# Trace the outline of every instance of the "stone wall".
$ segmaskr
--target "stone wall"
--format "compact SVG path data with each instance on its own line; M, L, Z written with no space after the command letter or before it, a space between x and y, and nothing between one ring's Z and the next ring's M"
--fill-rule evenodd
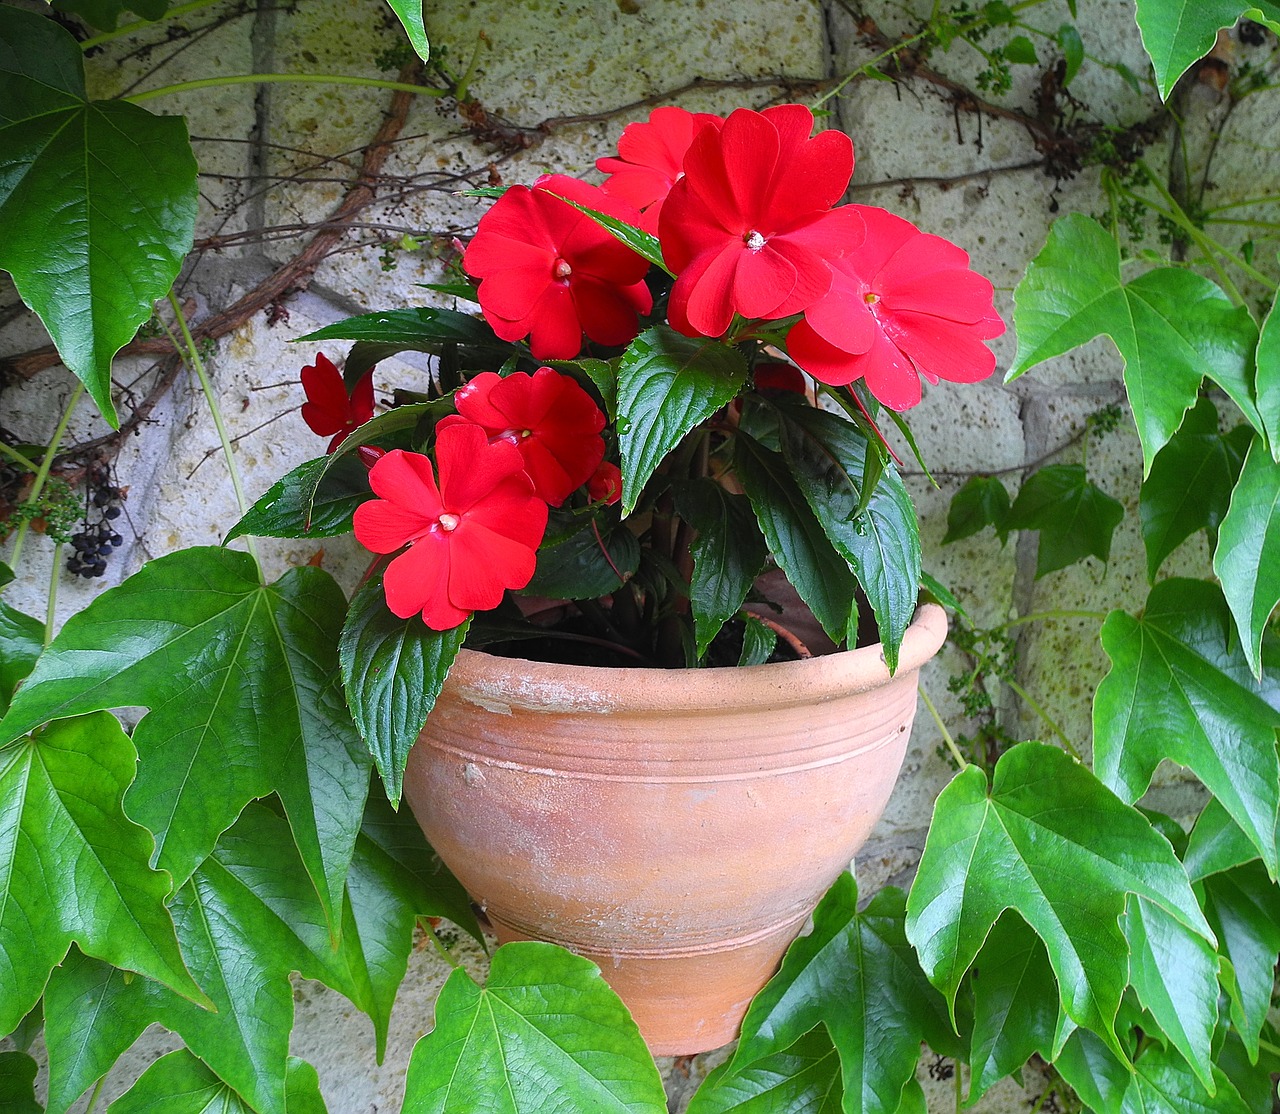
M547 170L587 176L627 123L661 102L714 111L814 97L881 51L876 35L895 37L913 26L905 4L870 0L426 0L432 47L456 77L477 53L467 113L450 98L410 97L368 202L331 233L333 244L313 272L297 271L277 309L259 308L208 348L209 362L251 497L323 447L299 419L298 371L322 347L292 338L358 311L418 304L431 296L416 284L439 280L454 235L465 239L486 203L455 197L453 190L494 182L526 182ZM933 488L904 453L923 523L926 568L954 590L981 627L1054 607L1093 610L1140 606L1147 590L1136 506L1141 467L1137 440L1127 428L1087 441L1089 476L1127 506L1108 568L1092 559L1036 582L1034 535L999 543L990 532L942 547L949 499L973 472L999 472L1013 492L1027 461L1079 462L1085 418L1124 397L1115 349L1102 340L1014 382L930 388L911 422L940 487ZM856 79L826 104L826 123L853 136L858 158L851 199L887 207L961 244L998 287L997 306L1011 321L1013 288L1058 211L1103 211L1096 167L1055 178L1044 170L1055 122L1035 106L1043 67L1015 67L1015 87L983 111L975 95L984 58L960 43L902 82ZM386 90L331 85L233 85L150 102L152 110L186 113L202 170L198 250L180 282L196 321L233 303L285 266L341 207L393 98ZM214 75L305 71L396 78L403 37L381 0L227 0L191 14L171 40L164 28L116 40L88 63L97 96ZM127 357L117 361L117 383L155 406L118 447L115 472L127 490L125 544L100 581L60 578L56 608L60 621L152 557L186 545L216 544L238 516L211 420L194 382L165 359ZM415 954L393 1020L386 1063L375 1066L371 1026L344 1000L317 984L299 983L294 1050L316 1065L332 1112L351 1114L398 1109L411 1043L430 1026L432 999L447 970L429 953ZM1070 619L1018 627L1017 679L1054 724L1087 754L1092 692L1106 665L1092 619ZM953 772L934 723L922 711L900 785L858 865L864 894L886 882L905 883L920 855L933 801ZM1221 201L1277 167L1274 99L1260 97L1224 121L1213 178ZM24 440L48 438L74 383L65 369L27 367L5 383L0 423ZM1071 86L1067 117L1126 126L1155 114L1159 104L1090 60ZM1146 63L1127 2L1080 0L1078 25L1090 56L1145 74ZM350 589L363 566L351 540L258 544L273 576L290 563L319 559ZM1192 164L1201 167L1226 110L1216 88L1197 84L1181 100ZM36 538L6 599L35 615L44 613L52 549ZM964 663L951 649L927 671L925 685L953 732L969 729L946 682ZM116 1095L173 1040L153 1030L118 1065L103 1094ZM378 365L378 397L427 382L428 361L407 356ZM21 353L44 342L38 323L20 312L0 311L0 353ZM1016 738L1048 736L1047 722L1011 690L1003 691L1002 724ZM1031 1072L1025 1093L1010 1082L994 1089L978 1111L1021 1110L1039 1082ZM952 1086L927 1056L921 1071L933 1109L951 1109ZM1192 791L1170 770L1155 794L1175 815L1189 811ZM667 1071L675 1105L708 1068L696 1062ZM67 437L77 443L106 433L82 404ZM1051 1L1030 15L1051 32L1068 16L1066 2ZM1196 540L1172 564L1200 576L1207 553ZM1153 166L1169 166L1169 136L1164 133L1147 152ZM1009 366L1015 347L1012 331L996 342L1000 368ZM1053 61L1054 47L1038 42L1042 62ZM0 306L16 302L6 285Z

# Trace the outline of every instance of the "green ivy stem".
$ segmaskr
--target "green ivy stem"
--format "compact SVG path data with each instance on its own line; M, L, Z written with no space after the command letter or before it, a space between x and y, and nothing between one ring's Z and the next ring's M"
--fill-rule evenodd
M79 43L81 50L85 51L142 29L156 26L160 23L173 18L177 18L203 8L222 2L222 0L191 0L191 2L170 9L158 20L138 19L114 30L102 32Z
M996 633L1015 628L1029 623L1064 618L1087 618L1103 622L1107 617L1107 613L1087 610L1051 609L1027 614L1001 624L988 628L990 633Z
M954 1086L955 1114L960 1114L963 1104L962 1064L960 1058L954 1059Z
M459 103L466 102L469 83L474 75L479 60L481 48L489 42L484 32L480 32L477 36L477 40L467 66L460 80L453 83L455 100Z
M447 91L437 88L388 80L343 75L261 73L197 79L162 86L120 98L124 102L136 104L160 96L209 88L242 84L298 83L343 85L376 88L436 97L445 96Z
M33 503L39 498L49 474L59 445L84 389L83 384L78 381L46 450L32 484L28 500ZM30 523L30 519L24 518L19 524L8 563L12 569L16 571Z
M961 770L966 769L970 764L960 751L940 715L935 705L922 685L918 690L919 695L935 722L950 753Z
M1272 1043L1260 1038L1257 1043L1260 1049L1274 1055L1280 1056L1280 1047Z
M45 625L43 639L43 646L48 647L53 638L57 591L61 572L64 543L56 542L54 550L48 593Z
M3 441L0 441L0 454L9 458L12 462L25 469L32 472L37 471L37 466L24 456Z
M463 970L462 964L443 943L436 934L429 922L422 920L421 925L438 953L453 969Z
M92 1114L106 1080L106 1075L99 1078L93 1090L84 1114Z
M1000 678L1045 724L1050 730L1062 743L1065 751L1078 761L1082 761L1082 756L1070 739L1044 709L1017 681L1007 677Z
M170 335L184 360L197 377L216 428L232 484L239 512L242 518L251 506L244 491L234 454L231 440L209 378L175 292L171 287L168 293L168 299L173 310L182 336L183 345L177 345L177 340ZM253 537L245 536L247 550L253 558L261 579L262 572Z
M1230 202L1215 206L1206 208L1202 211L1207 215L1211 215L1231 209L1264 204L1272 204L1280 202L1280 195L1267 196Z
M839 95L842 90L857 77L865 73L880 62L900 52L916 42L928 37L933 33L929 26L925 29L895 44L853 70L830 90L811 103L810 108L815 111L829 100Z

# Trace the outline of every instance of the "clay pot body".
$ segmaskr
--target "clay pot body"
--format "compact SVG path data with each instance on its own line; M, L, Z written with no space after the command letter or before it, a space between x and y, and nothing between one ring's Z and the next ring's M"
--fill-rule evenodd
M947 628L941 608L924 604L907 633L897 674L889 677L879 645L805 660L745 668L664 671L553 665L462 651L407 763L404 793L429 840L493 923L500 940L546 939L594 960L630 1008L653 1054L687 1054L719 1047L735 1037L750 1000L769 978L821 896L861 846L888 801L904 756L914 715L919 668L939 650Z

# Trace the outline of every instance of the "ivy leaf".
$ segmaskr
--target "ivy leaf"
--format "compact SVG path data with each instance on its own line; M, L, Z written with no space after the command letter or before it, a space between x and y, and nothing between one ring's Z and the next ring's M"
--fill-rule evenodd
M1168 579L1154 586L1141 619L1114 610L1103 624L1100 640L1113 666L1096 691L1093 711L1095 768L1100 779L1121 797L1132 802L1144 793L1159 762L1167 757L1193 771L1247 834L1274 876L1277 869L1276 825L1280 804L1280 765L1276 752L1276 731L1280 724L1280 712L1253 683L1220 592L1213 584L1185 579Z
M972 476L952 499L948 510L947 531L942 541L943 545L950 544L978 533L988 526L993 526L1002 544L1007 538L1008 530L1006 523L1011 504L1007 490L1002 482L995 476Z
M23 1051L0 1051L0 1109L9 1114L42 1114L42 1108L35 1099L34 1084L38 1069L37 1062Z
M111 360L152 314L153 303L169 290L193 241L197 202L196 165L182 116L155 116L131 103L87 100L80 47L69 32L37 13L0 5L0 219L6 232L0 239L0 268L9 271L24 302L39 315L66 365L82 381L109 424L119 425L111 396Z
M844 1109L850 1114L895 1114L901 1104L904 1086L914 1075L922 1041L949 1031L943 999L927 983L904 933L905 894L891 886L876 895L861 914L857 910L857 885L851 875L843 872L814 912L814 931L791 944L779 972L754 999L745 1017L738 1047L725 1076L725 1082L756 1061L786 1049L821 1022L825 1025L839 1054L844 1084Z
M1261 423L1252 395L1252 359L1258 332L1245 307L1236 307L1211 281L1184 269L1168 267L1154 269L1125 284L1121 278L1119 246L1115 238L1093 219L1077 213L1056 220L1046 243L1015 291L1015 324L1020 347L1006 380L1014 379L1033 366L1105 334L1113 340L1124 361L1124 381L1143 450L1145 476L1156 455L1181 424L1184 412L1194 404L1201 381L1208 376L1228 393L1256 429Z
M120 801L135 772L136 753L114 716L98 714L53 723L26 739L0 750L0 964L0 1033L13 1031L40 998L52 968L62 960L73 940L84 950L115 965L154 978L203 1006L210 1002L185 966L171 916L164 906L170 879L147 865L154 844L148 832L126 818Z
M741 430L735 437L735 471L751 503L771 555L834 643L856 640L857 614L855 595L857 582L852 569L832 545L781 455L768 449Z
M1162 100L1168 98L1181 74L1212 49L1218 29L1233 26L1242 15L1265 23L1280 34L1280 6L1270 0L1137 0L1136 18L1146 52L1152 60Z
M417 615L401 620L386 607L380 576L363 583L353 598L342 629L339 654L347 703L383 780L391 803L398 807L402 791L403 772L408 753L422 729L465 638L469 620L449 631L433 631Z
M1123 505L1088 481L1084 465L1052 465L1040 469L1024 482L1005 520L1006 530L1034 529L1040 531L1036 577L1064 568L1091 555L1106 563L1109 559L1112 536L1125 515Z
M214 1074L204 1063L186 1049L179 1049L154 1061L130 1088L109 1106L107 1114L256 1114L239 1095ZM311 1064L290 1056L287 1067L287 1114L323 1114L327 1109L320 1093L318 1076Z
M1134 1062L1135 1071L1121 1100L1118 1114L1252 1114L1235 1087L1216 1064L1212 1071L1213 1088L1209 1091L1177 1053L1153 1044Z
M1142 533L1147 556L1148 578L1153 581L1162 562L1188 537L1200 530L1208 530L1213 537L1225 515L1252 437L1250 427L1241 425L1224 435L1219 433L1217 411L1210 400L1203 397L1189 413L1174 437L1159 451L1141 488L1140 509Z
M1111 1052L1102 1040L1087 1030L1075 1029L1053 1062L1055 1067L1084 1103L1087 1109L1105 1114L1118 1109L1131 1078L1131 1069Z
M54 10L78 15L95 28L107 31L116 29L120 14L125 11L133 12L144 20L153 21L161 19L168 9L168 0L52 0L50 7Z
M372 497L367 471L356 457L346 456L330 467L327 457L310 460L292 470L274 484L227 533L225 543L241 536L297 538L321 538L351 533L354 509Z
M831 544L853 570L874 612L889 673L896 671L900 645L917 607L920 577L920 545L918 524L912 500L897 472L889 465L868 499L860 487L869 442L842 418L811 406L774 404L781 415L781 446L794 477Z
M685 337L666 326L657 326L642 333L625 351L618 369L617 422L623 481L622 513L629 516L652 472L689 431L735 397L747 377L747 360L736 350L711 339Z
M1039 60L1033 43L1026 36L1020 35L1009 40L1004 49L1004 56L1006 60L1014 64L1033 65L1039 64Z
M1014 908L1043 941L1057 979L1063 1011L1070 1020L1097 1033L1117 1055L1124 1057L1113 1026L1128 979L1128 950L1119 922L1129 893L1144 897L1205 938L1212 937L1182 868L1168 844L1140 813L1118 800L1091 773L1057 749L1040 743L1020 743L999 758L989 794L985 772L973 765L962 771L938 797L924 853L908 902L907 935L916 948L925 971L953 1007L957 990L995 921L1006 908ZM1060 1023L1055 1055L1068 1034Z
M43 649L44 625L38 620L19 611L0 601L0 715L7 711L11 697L20 682L29 675Z
M1069 85L1079 71L1084 59L1084 48L1082 38L1074 24L1065 23L1060 26L1056 36L1057 43L1064 56L1065 64L1065 71L1062 82L1064 88ZM1072 13L1073 19L1075 15L1073 8Z
M412 47L423 62L429 61L430 48L425 25L421 0L386 0L403 26Z
M1280 467L1271 458L1261 438L1256 438L1249 450L1240 477L1232 493L1230 506L1221 526L1213 564L1229 606L1238 626L1245 656L1255 676L1260 678L1262 670L1261 651L1263 634L1270 616L1280 598Z
M695 528L697 536L691 547L694 564L689 596L694 618L696 650L699 661L724 623L738 612L767 559L766 547L749 500L744 496L728 492L719 483L706 479L680 484L675 491L678 514Z
M727 1061L714 1069L699 1088L688 1106L686 1114L841 1114L843 1089L839 1057L824 1026L819 1025L785 1050L771 1054L738 1071L730 1073Z
M153 561L69 619L15 697L0 727L0 739L9 740L48 720L94 710L133 705L150 707L132 736L141 760L125 809L157 836L156 864L184 882L249 800L278 792L306 866L336 932L344 878L368 786L368 760L337 685L337 640L346 600L330 576L316 567L294 568L273 585L262 585L252 557L216 547L186 549Z
M1204 879L1213 874L1225 871L1258 858L1258 850L1231 817L1221 803L1211 796L1200 814L1191 833L1183 860L1189 878L1193 883Z
M1262 325L1256 355L1256 379L1257 405L1274 460L1280 463L1280 310L1276 309L1280 303L1280 298L1271 307Z
M667 1106L658 1072L629 1014L591 962L548 944L519 941L496 950L486 984L482 989L461 968L450 975L437 1000L435 1028L415 1044L407 1074L404 1110L420 1114L469 1114L482 1109L489 1114L542 1114L553 1109L598 1111L602 1114L665 1114Z

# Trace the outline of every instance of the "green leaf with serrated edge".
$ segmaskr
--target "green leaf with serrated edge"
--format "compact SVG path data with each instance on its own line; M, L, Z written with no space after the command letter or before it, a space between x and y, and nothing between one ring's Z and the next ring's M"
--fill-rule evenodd
M271 487L227 533L224 543L241 536L299 538L321 538L351 533L354 509L374 496L369 486L367 469L354 457L345 457L330 470L327 457L308 461L289 472Z
M1007 490L1002 482L995 476L973 476L954 495L948 509L947 530L941 544L947 545L979 533L988 526L992 526L1003 543L1007 536L1006 520L1011 505Z
M34 1083L38 1070L38 1064L32 1057L21 1051L0 1051L0 1109L9 1114L42 1114L42 1108L35 1098Z
M1161 97L1167 100L1181 74L1212 49L1219 29L1232 26L1243 14L1267 23L1280 34L1280 6L1270 0L1136 0L1136 18L1145 49L1153 64Z
M742 647L737 666L742 667L764 664L773 653L777 643L777 633L752 614L744 612L742 616L744 626Z
M126 812L156 834L156 865L173 873L176 885L184 882L249 800L277 791L282 800L308 872L322 898L336 934L345 873L368 786L368 757L346 709L338 682L337 642L346 600L330 575L315 567L293 568L272 586L259 583L257 565L249 555L215 547L186 549L155 560L69 619L18 692L0 727L0 737L7 741L49 719L117 706L149 707L132 736L141 758L137 778L126 796Z
M0 715L7 711L11 697L19 683L29 675L43 649L44 624L0 601Z
M353 597L342 630L339 653L347 705L375 763L392 804L398 806L401 797L403 772L409 749L417 739L464 640L469 620L447 632L429 629L418 615L400 620L387 608L380 576L365 582Z
M444 282L442 283L421 283L415 285L421 288L465 300L478 303L477 292L477 287L469 282Z
M1272 612L1280 600L1280 469L1259 437L1252 443L1232 494L1229 508L1221 523L1213 566L1238 627L1245 655L1255 676L1262 676L1261 652L1263 635Z
M951 1004L993 923L1006 908L1014 908L1043 941L1058 982L1060 999L1067 1018L1098 1033L1117 1055L1124 1056L1112 1027L1128 980L1128 953L1119 922L1129 893L1145 897L1206 938L1211 936L1182 868L1169 845L1139 813L1122 802L1081 765L1057 749L1040 743L1021 743L1004 754L997 764L989 793L984 771L970 765L938 797L924 853L908 902L907 935L916 948L925 971ZM1066 1035L1059 1025L1058 1046Z
M462 969L453 971L437 998L434 1029L415 1044L406 1079L405 1113L423 1114L544 1114L551 1110L589 1110L603 1114L665 1114L667 1106L658 1072L628 1012L592 963L547 943L521 942L504 945L495 952L486 985L480 988Z
M847 1114L896 1114L904 1087L914 1075L922 1041L947 1030L946 1008L940 995L928 985L904 934L905 895L895 887L880 891L861 914L857 910L857 885L846 871L837 880L814 912L814 931L791 944L780 970L750 1005L727 1077L763 1058L786 1049L817 1024L824 1023L840 1056Z
M968 614L952 591L934 576L926 571L922 570L920 578L921 590L945 608L954 611L962 617L968 618Z
M1082 39L1075 25L1068 23L1060 26L1056 36L1057 43L1064 56L1065 64L1065 71L1062 82L1064 87L1068 86L1079 71L1084 59L1084 48Z
M115 30L120 14L125 11L133 12L144 20L155 21L163 17L168 8L168 0L52 0L50 6L53 10L78 15L95 28L106 31Z
M767 548L749 501L745 496L731 493L714 481L704 479L678 484L675 491L677 513L698 531L690 550L694 563L689 596L694 618L696 650L700 660L725 621L737 613L767 560Z
M1280 310L1276 309L1280 303L1280 295L1268 312L1261 329L1256 354L1256 381L1257 405L1273 459L1280 464Z
M1218 949L1164 909L1142 897L1131 894L1123 925L1130 952L1130 981L1141 1004L1150 1012L1171 1044L1179 1051L1205 1086L1212 1087L1212 1044L1218 1020Z
M1184 269L1163 267L1148 272L1128 283L1122 282L1118 241L1097 222L1077 212L1055 221L1047 242L1015 290L1015 324L1020 347L1006 380L1014 379L1033 366L1105 334L1113 340L1125 362L1124 380L1143 451L1145 476L1157 452L1180 426L1185 411L1194 403L1201 382L1207 375L1228 393L1256 429L1261 425L1252 394L1252 359L1258 331L1245 308L1236 306L1210 281Z
M148 831L127 819L120 801L134 775L136 752L114 716L99 714L57 721L0 752L0 1033L12 1031L40 998L52 968L62 960L73 940L86 951L117 966L156 979L203 1006L209 1001L184 964L172 918L163 904L171 886L168 876L147 866L154 844Z
M749 499L771 554L833 642L853 641L857 627L856 578L844 558L835 550L794 479L783 458L740 430L735 437L735 471Z
M566 204L586 215L620 242L653 265L674 277L674 273L665 264L660 243L656 236L613 216L562 196L545 187L543 191L557 198Z
M1214 1066L1212 1073L1212 1094L1176 1052L1152 1043L1135 1062L1135 1070L1121 1099L1117 1114L1251 1114L1233 1085L1220 1068Z
M969 1061L971 1069L969 1103L973 1103L999 1080L1020 1069L1035 1052L1049 1058L1060 1016L1056 983L1042 942L1020 917L1009 911L999 916L974 963L970 981L974 999L974 1018Z
M1233 488L1239 476L1253 434L1250 428L1241 424L1224 436L1218 432L1217 411L1207 398L1202 398L1187 416L1179 430L1154 459L1149 475L1142 483L1140 498L1140 516L1149 580L1153 580L1162 562L1188 537L1201 530L1216 531L1227 512Z
M430 46L424 22L422 0L386 0L403 26L412 47L423 62L428 61L430 56Z
M197 202L196 165L182 116L155 116L132 103L86 100L80 47L69 32L37 13L0 5L0 224L0 268L9 272L24 302L39 315L65 364L82 382L110 425L119 425L111 395L111 360L151 315L154 302L169 290L193 241Z
M129 1089L108 1107L108 1114L256 1114L239 1095L187 1049L179 1049L154 1061ZM314 1068L303 1060L291 1056L287 1063L287 1082L286 1105L287 1114L323 1114L327 1109L320 1093L318 1076Z
M1275 876L1277 864L1276 825L1280 804L1280 764L1277 760L1276 737L1280 714L1252 680L1218 587L1202 581L1168 579L1153 587L1142 619L1114 610L1102 626L1101 642L1112 668L1096 689L1093 712L1095 768L1100 779L1127 802L1143 795L1160 760L1168 758L1192 770L1247 834Z
M374 312L345 319L296 338L297 343L336 339L405 345L405 349L435 350L431 347L450 342L461 344L510 348L499 340L482 318L452 310L430 307L409 308Z
M579 524L580 528L554 544L543 543L538 550L534 575L520 593L560 599L594 599L617 590L637 571L640 559L640 543L626 526L620 523L616 513L607 509Z
M1089 482L1083 465L1051 465L1039 469L1024 482L1005 520L1006 530L1036 529L1040 532L1036 574L1037 578L1070 565L1091 555L1108 562L1112 537L1124 516L1124 505Z
M1280 890L1266 875L1261 863L1254 861L1214 874L1203 881L1206 914L1220 942L1220 950L1229 963L1224 965L1223 984L1230 1002L1231 1017L1253 1062L1257 1060L1261 1030L1270 1009L1275 967L1280 950Z
M711 339L685 337L666 326L656 326L639 335L625 351L618 368L617 424L623 481L622 509L624 516L630 514L653 471L688 432L734 398L747 377L747 362L739 351Z
M1039 61L1034 45L1026 36L1020 35L1009 40L1003 49L1004 58L1011 63L1026 65L1038 65Z
M727 1061L716 1067L697 1090L685 1114L841 1114L843 1088L839 1057L824 1026L818 1025L785 1050L767 1056L730 1075Z
M782 449L793 476L832 545L851 566L873 610L890 674L896 670L900 645L917 607L920 573L920 545L918 524L912 500L896 470L889 465L868 501L859 489L868 442L857 430L839 416L805 405L787 405L781 400L773 404L780 411ZM859 515L858 508L865 503L867 509Z
M1258 850L1235 822L1217 799L1211 797L1203 808L1192 829L1183 861L1190 880L1196 882L1215 874L1259 858Z

